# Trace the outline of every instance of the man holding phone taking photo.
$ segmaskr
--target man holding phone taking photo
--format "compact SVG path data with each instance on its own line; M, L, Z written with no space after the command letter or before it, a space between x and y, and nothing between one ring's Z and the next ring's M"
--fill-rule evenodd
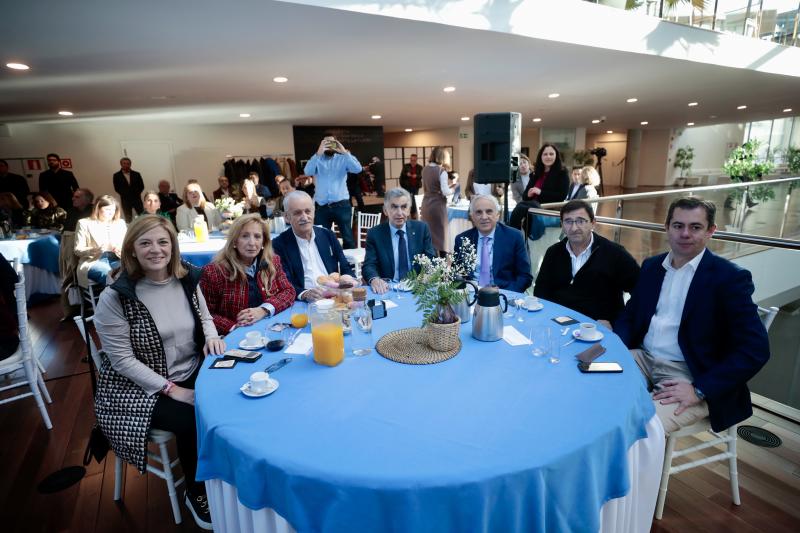
M358 159L345 149L343 145L332 136L325 136L321 142L316 154L311 157L304 168L304 174L316 176L316 188L314 193L315 209L316 213L314 223L330 230L334 220L340 229L344 249L355 248L355 243L352 232L352 210L350 202L350 197L347 187L347 172L357 173L362 171L362 167Z

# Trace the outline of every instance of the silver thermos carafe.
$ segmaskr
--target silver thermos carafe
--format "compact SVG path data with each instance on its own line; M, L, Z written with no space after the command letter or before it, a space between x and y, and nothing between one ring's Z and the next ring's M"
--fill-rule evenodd
M464 296L463 300L453 306L454 311L459 317L462 324L468 323L470 321L472 313L472 307L476 301L478 291L478 287L474 282L467 280L461 280L458 286L458 290L463 292ZM472 295L468 289L468 285L473 288Z
M496 341L501 339L503 334L503 314L506 310L508 305L506 296L500 293L496 286L489 286L481 288L478 292L477 301L475 307L472 331L472 336L481 341ZM501 309L500 301L502 297L503 302L503 306Z

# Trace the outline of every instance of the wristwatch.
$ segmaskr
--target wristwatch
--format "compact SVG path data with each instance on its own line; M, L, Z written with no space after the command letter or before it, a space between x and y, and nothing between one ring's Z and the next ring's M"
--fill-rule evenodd
M702 401L705 399L705 395L699 388L695 386L694 389L695 394L698 398L698 399Z

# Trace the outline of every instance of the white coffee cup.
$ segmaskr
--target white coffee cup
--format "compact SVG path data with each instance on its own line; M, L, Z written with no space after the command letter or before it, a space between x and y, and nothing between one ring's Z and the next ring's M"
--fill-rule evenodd
M268 389L269 383L269 374L266 372L260 371L254 373L250 376L249 385L251 391L256 393L260 393L264 392Z
M524 300L524 304L525 308L529 309L538 307L539 303L539 301L537 297L533 296L526 296Z
M245 336L246 344L249 346L255 346L263 343L263 338L260 332L256 331L249 331Z
M580 337L586 339L592 339L597 337L599 332L598 332L596 324L592 323L580 323Z

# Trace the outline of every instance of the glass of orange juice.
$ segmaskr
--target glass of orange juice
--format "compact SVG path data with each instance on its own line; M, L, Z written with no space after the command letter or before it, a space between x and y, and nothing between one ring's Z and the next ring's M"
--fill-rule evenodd
M308 319L307 303L300 301L296 301L292 307L291 311L290 320L291 325L295 328L302 329L308 324L309 317Z

